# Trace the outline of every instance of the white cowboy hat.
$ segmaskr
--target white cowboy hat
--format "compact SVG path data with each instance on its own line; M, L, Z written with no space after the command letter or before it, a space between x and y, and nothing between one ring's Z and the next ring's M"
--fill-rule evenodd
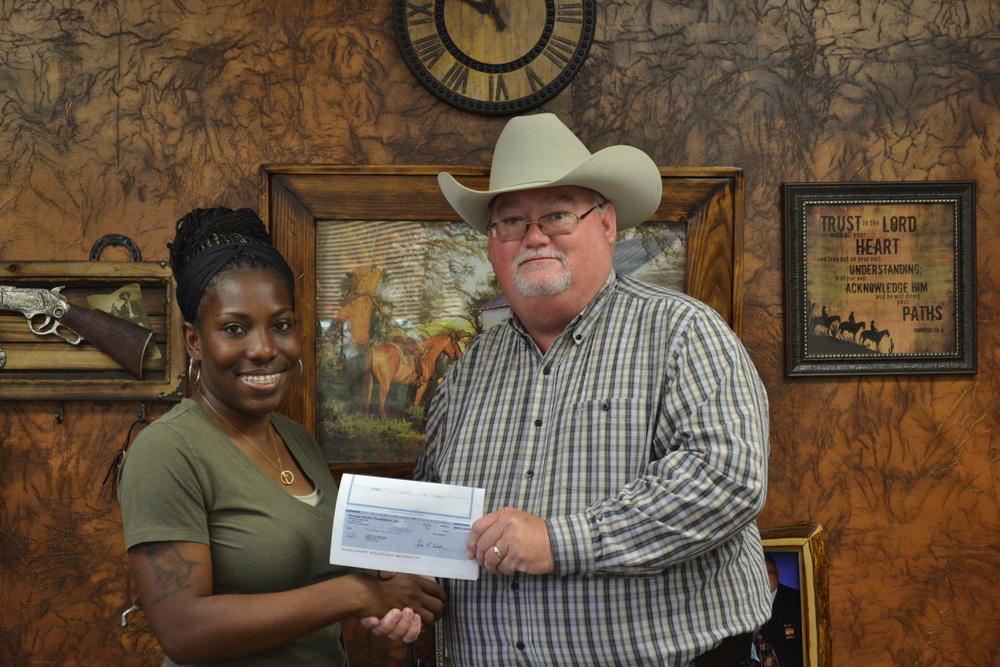
M446 199L465 222L478 231L486 233L489 203L501 193L566 185L588 188L599 193L614 204L619 230L637 225L648 219L658 208L662 195L662 182L658 168L649 156L637 148L623 145L611 146L592 154L576 136L554 114L544 113L512 118L505 126L497 141L492 160L489 190L479 191L466 188L445 172L438 173L438 183Z

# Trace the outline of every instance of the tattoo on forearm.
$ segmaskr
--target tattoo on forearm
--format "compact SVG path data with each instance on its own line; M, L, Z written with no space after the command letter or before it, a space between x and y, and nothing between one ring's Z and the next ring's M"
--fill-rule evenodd
M161 593L150 604L156 604L163 600L173 596L184 589L190 587L190 579L195 569L200 564L196 561L191 561L184 558L176 546L169 544L150 544L146 551L146 556L155 574L155 581Z

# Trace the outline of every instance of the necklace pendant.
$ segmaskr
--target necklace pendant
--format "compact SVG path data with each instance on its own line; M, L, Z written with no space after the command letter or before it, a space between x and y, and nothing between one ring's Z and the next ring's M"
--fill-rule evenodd
M283 485L288 486L292 485L295 479L293 472L289 470L282 470L279 476L280 480Z

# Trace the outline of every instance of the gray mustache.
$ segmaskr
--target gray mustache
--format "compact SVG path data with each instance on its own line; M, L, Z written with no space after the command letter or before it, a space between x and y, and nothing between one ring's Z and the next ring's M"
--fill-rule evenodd
M541 250L537 251L527 251L517 256L515 260L515 267L519 267L523 263L532 259L541 258L548 258L557 259L565 265L566 261L566 256L563 252L555 250Z

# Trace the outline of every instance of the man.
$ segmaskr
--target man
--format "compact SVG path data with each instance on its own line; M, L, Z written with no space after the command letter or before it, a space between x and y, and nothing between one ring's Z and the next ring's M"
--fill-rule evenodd
M132 293L126 288L119 293L118 298L120 303L112 304L111 314L122 319L134 322L138 321L140 316L131 300Z
M765 638L767 643L774 651L779 667L802 667L803 662L802 620L800 591L780 582L777 564L773 556L768 553L765 557L770 593L772 599L771 616L758 632Z
M711 308L679 292L614 275L612 261L616 231L643 222L657 209L662 195L661 175L649 156L630 146L613 146L593 154L552 114L512 118L497 140L488 192L466 189L446 173L438 176L445 197L466 223L488 235L488 256L514 317L482 333L453 367L430 405L426 443L415 468L419 479L486 488L487 514L473 525L468 552L487 570L477 582L450 581L445 630L447 654L458 665L690 665L738 664L770 610L761 544L754 520L764 504L768 442L766 396L750 360L735 335Z

